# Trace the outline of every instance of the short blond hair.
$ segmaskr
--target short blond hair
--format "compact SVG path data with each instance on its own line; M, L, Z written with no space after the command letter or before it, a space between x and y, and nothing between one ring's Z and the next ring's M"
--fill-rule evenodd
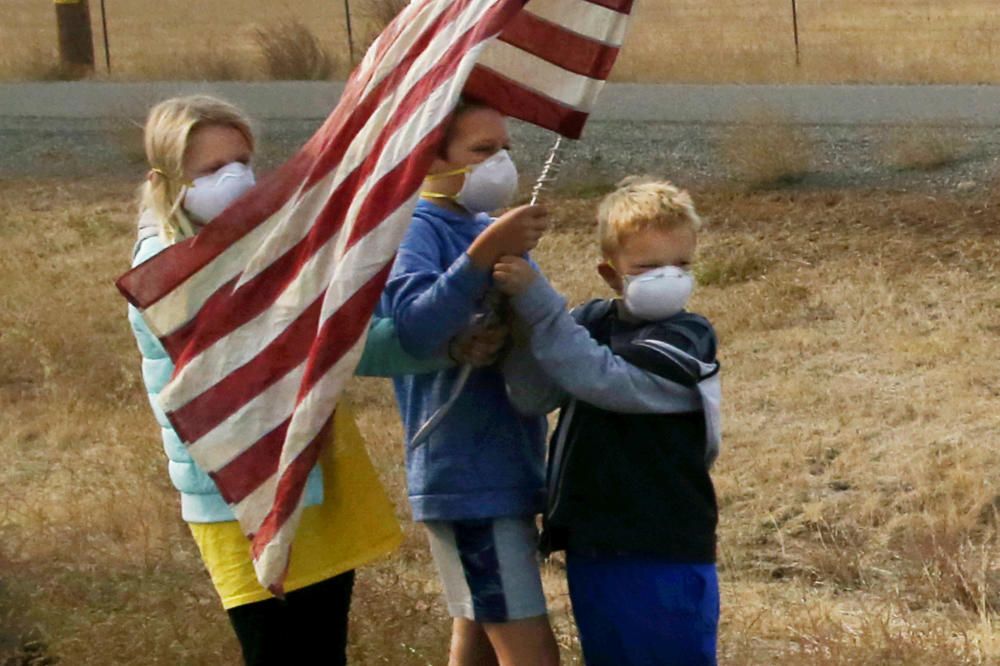
M148 115L144 130L144 145L146 157L151 170L147 179L140 188L139 197L140 213L151 210L160 222L160 236L169 244L194 235L194 227L178 203L186 182L183 170L183 161L191 134L200 127L210 125L224 125L233 127L242 133L253 152L254 140L250 121L240 109L226 101L207 95L192 95L167 99L153 106Z
M690 195L667 181L645 176L631 176L621 181L615 191L607 195L600 203L597 213L599 239L602 253L608 257L619 249L624 238L641 230L652 228L668 231L680 227L688 227L697 233L704 224L695 209Z

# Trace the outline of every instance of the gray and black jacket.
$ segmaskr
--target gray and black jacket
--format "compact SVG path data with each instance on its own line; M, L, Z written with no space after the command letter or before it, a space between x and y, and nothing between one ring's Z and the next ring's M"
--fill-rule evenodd
M567 313L564 300L542 279L535 280L526 292L511 302L530 329L526 344L517 346L507 358L504 368L512 403L527 413L543 413L561 406L559 423L550 443L547 480L548 498L544 520L543 551L568 549L593 553L647 555L679 562L711 562L715 560L716 500L708 470L718 454L720 390L715 333L706 318L686 311L660 322L637 322L621 316L618 301L596 300Z

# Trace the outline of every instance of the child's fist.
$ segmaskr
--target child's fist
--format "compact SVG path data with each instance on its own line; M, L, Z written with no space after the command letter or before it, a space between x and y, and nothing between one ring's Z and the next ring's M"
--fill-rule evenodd
M505 324L491 327L474 326L464 331L451 340L448 351L450 358L463 365L468 364L474 367L485 367L495 362L497 355L506 342L510 330Z
M478 236L469 248L468 253L474 264L481 268L486 269L493 265L503 255L523 255L534 248L548 227L546 219L547 211L541 206L524 205L510 210L495 221Z
M537 276L537 274L530 264L523 258L519 256L504 256L499 259L494 267L493 275L495 283L501 292L510 296L516 296L525 292Z

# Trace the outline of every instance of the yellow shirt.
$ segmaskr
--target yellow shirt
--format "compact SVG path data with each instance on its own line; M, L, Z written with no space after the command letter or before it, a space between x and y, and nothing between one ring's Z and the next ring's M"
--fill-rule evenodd
M334 441L325 447L320 458L323 473L324 497L322 504L305 508L293 542L289 569L284 589L289 592L336 576L390 552L400 544L402 535L392 507L379 481L354 420L352 411L345 401L341 401L334 418ZM271 598L271 594L258 583L250 558L249 542L235 521L216 523L188 523L215 587L226 609Z

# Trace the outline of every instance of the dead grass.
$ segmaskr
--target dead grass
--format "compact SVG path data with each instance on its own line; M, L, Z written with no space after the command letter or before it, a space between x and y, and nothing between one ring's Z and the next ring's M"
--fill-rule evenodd
M960 132L951 129L913 126L894 128L887 136L883 151L883 161L887 166L902 170L931 171L948 166L963 159L969 152L968 142Z
M997 535L1000 489L995 402L1000 395L1000 364L994 350L1000 301L998 197L929 198L920 192L694 192L708 224L699 253L704 275L692 306L712 318L720 334L725 372L724 450L714 473L721 506L720 568L724 594L720 663L738 666L770 663L794 666L950 666L999 663L1000 561ZM239 649L201 566L166 476L160 443L138 378L138 357L111 279L126 267L133 231L132 182L5 182L0 191L0 448L5 454L0 481L0 663L37 638L65 664L234 664ZM443 664L449 630L423 534L407 521L403 548L359 573L352 625L352 664ZM554 232L543 241L536 258L572 303L606 293L597 273L591 214L597 198L560 200L554 207ZM407 519L400 428L389 386L381 380L359 380L350 389L362 430L401 518ZM580 663L561 570L556 562L545 571L545 583L565 663Z
M367 0L357 11L357 16L360 20L357 30L362 37L359 43L359 56L365 52L367 48L389 24L406 6L409 0Z
M335 71L335 64L332 56L312 31L303 23L295 19L287 19L278 23L262 25L254 29L254 39L263 59L265 72L269 78L277 80L328 80Z
M3 73L3 78L16 81L66 81L81 78L84 74L77 68L61 62L56 51L42 48L35 44L31 48L12 55L0 55L0 73Z
M799 0L801 63L796 66L792 34L791 5L787 0L724 1L676 0L636 4L636 12L623 53L613 75L617 80L648 82L764 82L1000 83L1000 17L993 0L950 0L946 3L888 0L841 0L836 3ZM350 61L342 3L315 0L293 3L256 3L251 13L240 0L214 0L210 3L193 0L118 0L107 5L114 79L175 79L185 54L196 60L213 55L203 53L205 44L226 44L226 54L238 69L257 58L252 33L256 26L272 26L290 18L309 27L342 68ZM56 45L55 21L50 5L33 0L6 0L0 31L0 80L50 78L22 56L38 45L53 51ZM367 44L406 0L352 2L359 48ZM92 6L97 59L102 62L99 12ZM265 75L258 67L243 75L254 79ZM346 76L346 70L334 68L337 76Z
M781 115L762 109L747 113L743 123L727 127L716 146L720 163L724 165L735 182L751 189L764 189L782 187L800 182L810 171L814 154L812 143L805 129L783 119Z

